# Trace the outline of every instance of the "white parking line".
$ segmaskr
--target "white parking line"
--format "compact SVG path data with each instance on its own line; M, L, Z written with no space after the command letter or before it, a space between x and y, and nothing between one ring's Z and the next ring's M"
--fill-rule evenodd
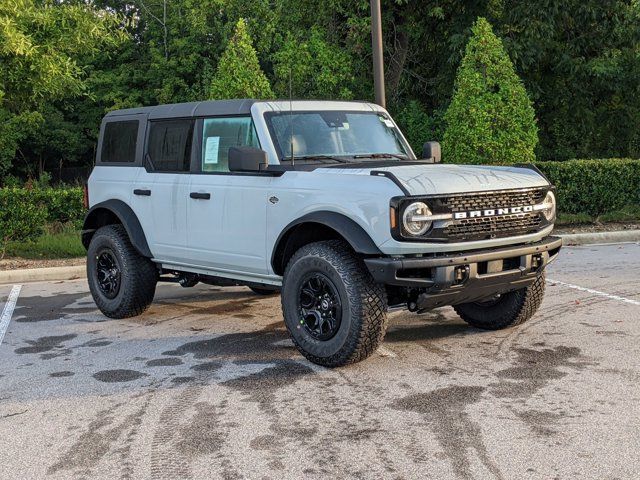
M10 293L1 315L0 318L0 345L3 340L11 319L14 310L22 287L22 285L14 285Z
M547 282L560 285L569 288L589 293L611 299L638 306L640 306L640 301L633 300L616 295L614 295L580 286L571 284L556 280L551 279L547 279Z

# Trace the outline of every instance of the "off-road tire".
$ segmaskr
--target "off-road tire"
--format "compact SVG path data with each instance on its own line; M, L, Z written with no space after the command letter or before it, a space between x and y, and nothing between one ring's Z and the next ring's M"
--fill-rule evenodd
M347 243L339 240L331 240L309 244L300 248L292 257L285 268L281 299L283 312L286 326L297 349L311 362L327 367L338 367L363 360L375 352L385 336L387 325L387 302L385 288L375 282L364 264ZM315 339L300 325L301 321L299 307L300 289L305 276L316 273L324 275L332 282L336 289L341 303L341 321L336 335L325 341Z
M276 287L271 288L267 287L259 287L249 286L250 290L256 294L259 295L265 296L269 296L274 295L280 293L280 289Z
M489 330L497 330L515 326L523 323L528 320L536 313L542 302L545 290L545 274L541 273L530 286L501 295L496 303L483 304L477 302L457 305L453 307L457 314L467 323L477 328Z
M140 255L132 245L126 231L122 225L107 225L97 230L91 240L87 254L87 274L90 291L97 306L105 316L118 319L131 317L139 315L147 309L153 300L158 277L158 271L155 265L147 258ZM120 270L120 286L116 296L112 299L105 296L99 287L97 272L97 254L105 249L110 250L119 264Z

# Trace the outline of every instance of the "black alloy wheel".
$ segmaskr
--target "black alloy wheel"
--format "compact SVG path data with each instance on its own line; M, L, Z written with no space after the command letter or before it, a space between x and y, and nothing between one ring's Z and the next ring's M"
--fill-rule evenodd
M299 294L299 306L300 322L311 336L317 340L324 341L328 340L335 336L340 327L342 315L342 307L337 289L331 280L320 272L313 272L306 276L301 283Z
M105 297L112 299L116 297L120 289L121 283L121 270L117 259L113 252L110 249L106 248L98 252L96 266L98 286Z

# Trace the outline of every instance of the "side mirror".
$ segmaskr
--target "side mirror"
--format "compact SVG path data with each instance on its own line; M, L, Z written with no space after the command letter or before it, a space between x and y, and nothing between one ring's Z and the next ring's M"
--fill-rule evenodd
M433 163L441 163L441 148L439 142L431 141L433 142L426 142L423 146L422 159L433 159Z
M268 164L267 153L260 149L252 147L243 146L241 147L230 147L228 154L228 165L230 171L243 172L258 172L264 170Z

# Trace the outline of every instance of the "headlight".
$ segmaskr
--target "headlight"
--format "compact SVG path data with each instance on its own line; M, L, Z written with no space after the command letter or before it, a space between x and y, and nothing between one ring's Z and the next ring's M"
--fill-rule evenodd
M547 221L551 222L555 220L556 214L556 201L555 196L552 191L549 191L546 196L543 202L543 207L542 211Z
M407 233L413 236L419 236L425 234L432 224L432 221L426 218L432 215L432 213L426 204L422 202L413 202L405 208L402 216L403 218L403 227Z

